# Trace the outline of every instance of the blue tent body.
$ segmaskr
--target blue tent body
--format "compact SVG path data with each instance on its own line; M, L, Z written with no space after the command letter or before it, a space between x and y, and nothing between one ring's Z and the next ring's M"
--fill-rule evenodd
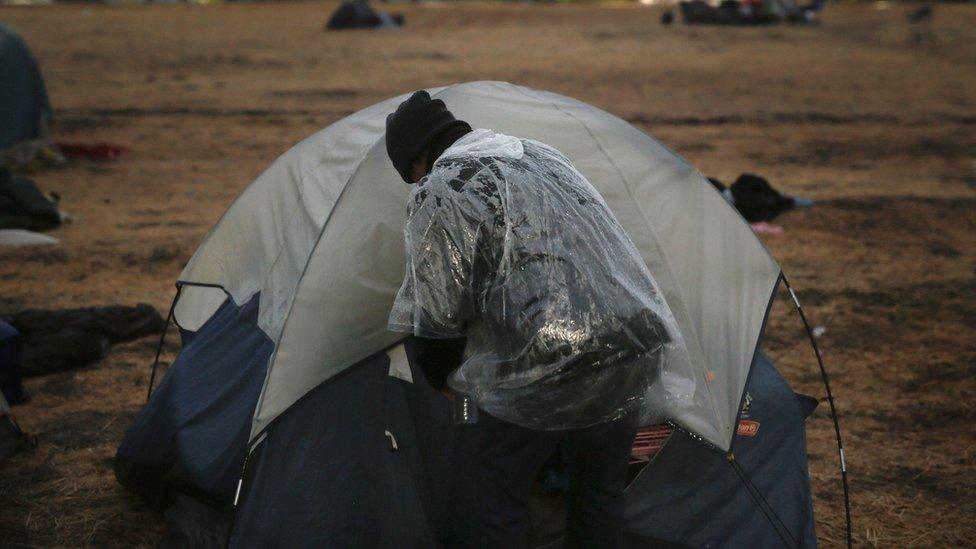
M51 110L45 85L36 61L24 41L10 28L0 23L0 80L3 84L0 88L0 150L11 147L21 142L43 138L51 118Z
M222 513L220 524L192 520L194 527L229 533L232 547L466 547L465 504L477 495L466 492L478 429L452 424L448 402L427 384L415 363L410 339L403 343L409 371L395 370L388 351L375 354L317 387L269 425L256 439L243 469L248 432L273 345L257 325L257 296L239 308L229 298L195 334L183 330L183 350L122 442L116 458L116 474L122 483L163 509L186 493ZM748 420L759 423L755 430L737 437L732 446L742 478L723 455L677 430L627 489L628 539L632 547L685 546L814 547L816 543L806 458L804 420L812 408L806 399L797 397L765 356L758 352L747 388ZM236 506L231 513L241 471L246 470Z
M731 449L743 477L732 467L725 454L709 450L687 433L676 431L650 464L628 488L628 522L634 533L650 538L663 539L694 547L816 547L805 439L804 421L817 405L816 399L795 394L767 357L760 352L753 365L747 391L748 408L742 412L743 421L756 431L740 428Z
M139 491L160 505L167 487L187 488L212 496L217 502L231 501L244 456L250 422L273 346L270 340L256 327L257 301L256 297L243 307L237 307L229 299L198 332L181 331L184 349L128 432L118 452L117 469L132 465L132 470L119 475L125 482L139 483Z

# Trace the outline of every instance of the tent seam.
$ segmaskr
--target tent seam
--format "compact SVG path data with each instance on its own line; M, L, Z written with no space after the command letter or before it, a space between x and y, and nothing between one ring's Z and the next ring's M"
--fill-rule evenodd
M752 375L755 370L755 364L764 336L767 325L776 296L778 290L783 278L782 271L773 285L767 305L759 335L756 342L743 388L739 401L737 411L735 415L733 425L735 428L730 439L728 453L733 453L736 433L739 422L742 414L742 410L745 398Z

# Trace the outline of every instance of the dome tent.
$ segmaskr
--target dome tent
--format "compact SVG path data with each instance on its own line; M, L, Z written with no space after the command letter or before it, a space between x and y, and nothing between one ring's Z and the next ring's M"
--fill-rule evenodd
M326 30L369 29L395 29L403 26L404 18L402 14L391 15L384 12L378 12L371 7L366 0L345 0L331 15L325 26Z
M119 448L118 478L131 487L175 480L219 499L240 499L230 541L245 545L270 532L301 531L306 543L329 541L361 524L393 524L389 539L430 540L425 525L447 489L422 471L462 469L445 463L451 456L435 455L446 439L466 437L450 426L447 408L417 375L409 339L386 330L387 317L404 270L402 223L408 190L387 160L383 138L385 118L406 95L379 103L339 121L288 150L240 195L207 236L182 273L172 314L184 335L184 350ZM598 190L635 243L673 311L688 347L696 406L664 411L670 422L714 448L727 452L733 443L742 402L780 270L747 225L701 175L670 150L622 120L587 104L561 96L500 82L476 82L429 90L472 125L545 142L562 151ZM307 485L335 470L330 491L356 504L311 517L310 498L330 499ZM357 460L364 451L389 474L385 485L370 485ZM304 509L305 523L289 510ZM363 403L363 395L377 395L376 402ZM242 485L236 480L245 462Z
M46 139L52 112L44 82L36 60L22 38L9 27L0 22L0 79L4 84L0 89L0 152L14 156L19 160L33 157L33 153Z
M403 337L386 329L388 313L403 275L402 223L408 188L398 180L386 155L383 137L385 117L404 97L393 98L345 118L288 151L244 191L208 235L179 278L180 284L223 288L239 306L259 293L258 325L276 345L251 429L252 439L279 414L321 382ZM432 90L432 96L443 99L457 116L476 126L546 142L564 153L598 190L635 243L677 319L698 377L695 389L709 405L669 419L725 451L734 433L735 418L769 304L781 271L747 225L698 172L671 151L621 119L579 101L504 83L479 82ZM202 322L222 295L210 289L213 300L181 296L174 315L180 326Z

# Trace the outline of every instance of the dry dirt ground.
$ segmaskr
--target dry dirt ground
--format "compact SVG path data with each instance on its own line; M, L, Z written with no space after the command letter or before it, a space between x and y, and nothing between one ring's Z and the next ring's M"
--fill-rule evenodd
M56 112L57 140L125 143L132 151L115 162L82 161L35 176L42 189L57 191L77 222L53 232L62 244L52 249L0 250L0 310L148 302L165 311L181 267L233 197L282 151L323 126L385 97L423 87L480 79L506 80L564 93L603 107L651 132L708 174L731 180L744 170L763 174L783 190L817 199L817 207L782 217L783 235L762 236L796 286L813 323L827 328L821 341L838 400L850 468L855 542L858 546L951 547L976 545L976 429L976 301L976 5L937 5L933 21L912 27L904 16L910 5L847 4L828 7L821 26L752 28L661 27L660 8L620 5L419 4L390 6L407 14L403 31L324 33L321 27L335 4L291 3L206 6L62 6L0 9L0 18L23 34L39 58ZM39 447L0 466L0 546L149 546L161 537L161 519L124 492L113 479L112 458L118 441L144 401L154 343L151 338L118 347L98 366L26 381L33 400L15 411L25 428L39 435ZM825 547L843 543L843 518L832 429L822 408L808 421L810 464L816 502L818 536ZM822 396L813 356L783 295L772 315L767 348L797 390Z

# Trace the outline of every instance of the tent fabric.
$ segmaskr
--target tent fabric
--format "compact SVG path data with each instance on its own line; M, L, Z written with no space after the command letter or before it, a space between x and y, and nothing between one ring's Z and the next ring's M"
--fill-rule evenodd
M468 498L454 492L469 483L457 481L466 459L458 457L470 445L470 431L453 426L449 403L426 383L417 365L411 340L366 359L315 389L273 423L248 460L248 470L235 514L231 546L348 547L404 546L436 546L435 537L449 546L465 546L467 538L458 510ZM182 354L122 442L116 460L119 479L126 486L165 509L168 525L179 540L191 537L201 546L223 546L223 541L207 543L200 524L216 523L233 499L233 487L243 461L244 430L250 419L239 410L254 407L256 390L229 399L222 391L224 375L234 375L229 366L245 353L231 350L250 337L241 326L241 313L229 302L195 336L191 334ZM169 410L190 397L210 412L171 430L166 421ZM230 356L201 378L193 395L181 396L188 370L207 369L212 359L226 351ZM215 454L211 463L193 457L207 447ZM201 500L187 497L182 491L210 496ZM236 437L214 437L222 428ZM224 451L228 445L237 445L239 452ZM209 486L200 482L216 474Z
M244 455L251 417L272 348L270 340L256 325L258 296L240 308L228 299L197 333L183 331L183 348L150 400L125 435L116 455L116 473L123 484L151 501L160 502L165 495L164 484L188 485L208 496L228 504L232 500Z
M330 17L326 24L326 29L331 30L360 29L381 29L398 28L402 23L402 16L394 16L381 12L375 11L366 0L347 0L340 5Z
M180 287L173 314L178 327L185 332L197 332L228 299L227 293L222 288L190 285Z
M393 344L399 336L386 330L386 319L403 276L404 255L402 229L408 190L386 157L383 135L385 118L405 96L399 96L355 113L301 142L279 158L242 193L209 234L182 273L180 282L219 286L239 305L259 294L258 324L275 345L251 429L252 441L272 421L312 389L366 357ZM457 116L478 127L543 142L563 152L595 187L630 236L673 311L688 348L690 364L696 374L695 388L709 404L708 410L667 410L672 421L724 450L730 445L739 403L771 296L780 274L779 268L748 226L700 174L669 149L626 122L590 105L559 95L501 82L474 82L429 90L432 96L443 99ZM192 304L180 304L180 313L198 318L206 316Z
M805 420L816 404L815 400L795 394L767 357L760 352L749 381L740 428L733 443L734 456L745 474L763 496L759 502L749 492L724 455L710 450L686 433L676 430L664 447L627 490L627 524L632 532L644 537L692 547L784 547L805 547L817 547L806 452Z
M411 339L365 359L315 388L270 425L251 452L230 533L230 547L282 546L293 547L464 547L469 543L466 505L477 497L469 491L473 452L479 445L477 429L452 424L450 404L427 384L419 369ZM667 444L626 489L627 547L697 547L720 546L779 547L783 543L722 454L677 430ZM803 422L812 408L796 396L765 355L758 356L748 388L746 420L760 422L754 436L736 436L735 453L744 470L797 541L796 546L816 546ZM222 376L206 375L196 396L213 413L200 420L234 433L240 452L223 452L216 438L200 438L201 430L190 423L180 428L178 453L216 443L215 456L231 462L218 473L226 487L233 486L241 465L248 416L234 411L253 406L257 398L256 390L232 399L221 393ZM240 313L228 302L190 342L179 361L183 370L204 368L215 354L198 352L199 345L234 354L237 344L232 337L212 338L210 331L230 334L226 327L238 323ZM228 490L209 504L184 505L187 498L177 493L166 508L167 519L184 536L201 532L201 524L221 522L234 493ZM210 464L181 458L181 464L149 470L149 481L181 483L184 490L204 491L198 482L217 469ZM135 429L151 431L159 423L143 421L144 413L122 443L159 445L159 438L132 436ZM165 414L160 402L178 399L171 381L153 395L149 415ZM177 479L172 469L181 469L185 474ZM211 537L210 546L222 546Z
M766 25L788 21L792 23L807 23L812 21L813 13L821 8L816 0L800 8L794 0L764 0L754 1L724 0L716 6L702 0L679 1L679 7L686 24L737 25Z
M467 545L466 504L477 497L467 491L479 431L453 424L449 402L430 387L418 367L412 339L374 354L316 387L272 422L252 447L230 535L230 546L453 546ZM208 525L222 522L235 494L236 481L244 464L248 427L271 351L271 340L256 326L258 295L241 308L227 299L197 332L183 331L183 350L122 442L116 458L116 473L123 484L165 509L171 526L183 525L178 538L217 545L217 537L204 535ZM779 538L753 497L719 452L678 430L627 489L628 538L633 546L672 544L703 547L734 539L736 546L779 546ZM756 423L755 429L734 439L732 451L777 518L801 546L815 546L810 488L805 459L804 420L813 407L797 397L765 356L758 354L739 414L742 420ZM190 506L181 492L203 496Z
M51 116L51 109L45 85L36 61L23 39L12 29L0 22L0 82L4 82L0 89L0 151L11 148L20 143L45 139Z
M449 449L442 443L435 446L422 445L417 422L427 419L444 427L444 434L450 434L449 407L442 396L439 403L429 388L416 390L413 384L390 375L390 356L383 352L366 359L308 394L275 422L249 459L247 478L236 514L231 546L344 547L438 547L431 506L431 482L445 483L445 469L428 471L424 453L444 453ZM418 397L440 405L437 414L424 414L419 408Z
M157 545L157 549L183 549L187 548L200 549L212 548L217 549L226 547L226 537L230 522L230 513L228 509L213 505L182 492L176 492L170 497L171 502L166 508L164 514L166 529L164 536Z

